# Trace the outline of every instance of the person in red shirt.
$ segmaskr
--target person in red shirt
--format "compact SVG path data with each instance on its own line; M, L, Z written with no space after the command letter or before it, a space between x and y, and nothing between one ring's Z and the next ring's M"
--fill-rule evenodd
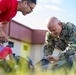
M12 50L10 46L8 44L5 48L0 42L0 68L5 71L8 72L13 70L15 65L16 65L16 62L13 56ZM10 60L7 60L6 57L9 56ZM13 66L11 66L12 63ZM9 63L10 63L10 64L9 65Z
M5 60L8 55L9 55L9 58L12 59L13 59L13 55L11 47L5 46L7 47L3 47L1 44L0 49L0 60Z
M17 11L23 12L22 13L23 15L27 15L27 14L31 13L36 5L36 0L18 0L20 1L14 0L0 0L0 41L8 41L8 37L6 35L6 26L9 21L16 15Z

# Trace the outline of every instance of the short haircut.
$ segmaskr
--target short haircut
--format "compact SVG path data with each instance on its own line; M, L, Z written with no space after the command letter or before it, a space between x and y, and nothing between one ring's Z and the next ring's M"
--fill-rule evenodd
M31 2L35 4L36 4L37 0L22 0L22 2L25 1Z

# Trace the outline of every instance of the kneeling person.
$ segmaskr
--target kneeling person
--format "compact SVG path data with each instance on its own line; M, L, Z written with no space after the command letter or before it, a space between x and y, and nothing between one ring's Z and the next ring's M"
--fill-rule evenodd
M1 45L0 46L0 67L2 67L5 71L9 71L13 68L15 64L15 60L14 60L12 51L11 47L8 46L4 47ZM9 54L10 61L8 60L6 60L6 58Z

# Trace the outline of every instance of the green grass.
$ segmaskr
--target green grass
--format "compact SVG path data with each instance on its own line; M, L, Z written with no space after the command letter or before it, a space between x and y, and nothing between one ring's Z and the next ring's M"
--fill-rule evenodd
M28 68L27 63L25 67L23 61L21 61L21 66L20 66L16 69L11 72L7 73L2 70L2 68L0 68L0 75L76 75L76 62L74 62L74 64L72 68L70 70L67 66L67 68L64 67L63 69L63 67L54 71L51 70L41 71L41 68L40 71L37 67L34 72L29 69Z

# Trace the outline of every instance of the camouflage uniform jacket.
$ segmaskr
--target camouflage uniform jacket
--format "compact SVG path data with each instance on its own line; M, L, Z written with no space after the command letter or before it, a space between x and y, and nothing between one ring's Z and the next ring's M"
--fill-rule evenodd
M76 51L76 26L73 24L69 22L65 23L62 22L62 29L61 33L59 37L53 37L50 32L47 32L46 35L44 47L44 56L47 56L52 54L54 50L55 47L57 47L61 50L63 51L66 50L66 52L60 54L59 56L61 59L66 57L70 55L75 53Z

